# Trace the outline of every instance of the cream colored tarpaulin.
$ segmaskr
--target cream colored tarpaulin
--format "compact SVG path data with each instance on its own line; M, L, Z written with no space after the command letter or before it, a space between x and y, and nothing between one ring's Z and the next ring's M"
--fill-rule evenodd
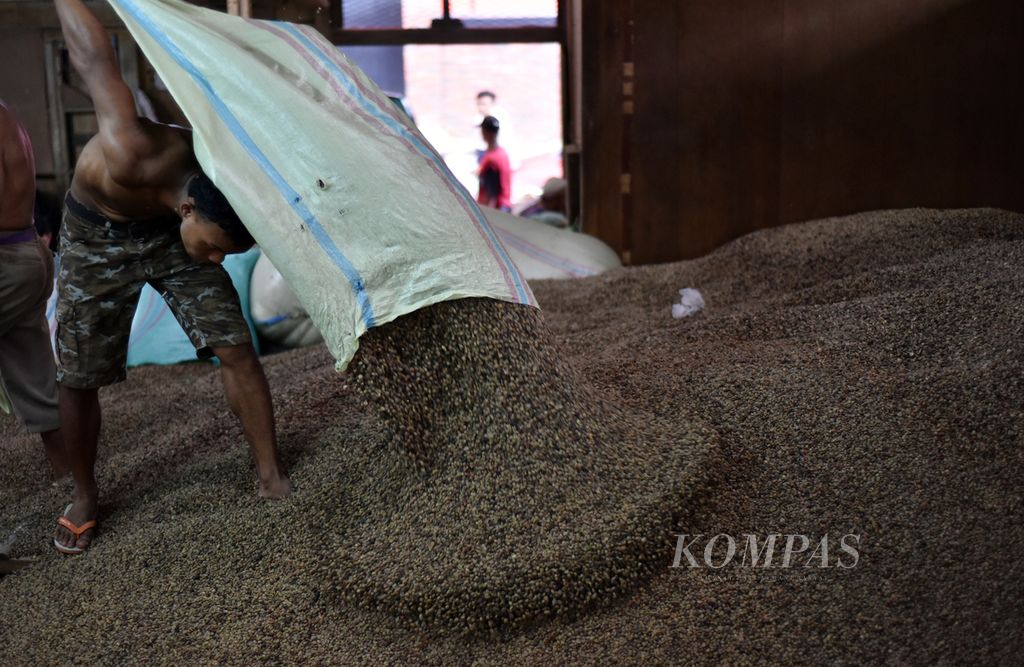
M244 19L192 6L178 0L110 0L194 127L194 147L201 166L229 200L264 251L287 280L323 335L341 371L356 352L359 336L370 328L439 301L474 296L537 305L529 288L474 201L407 117L353 64L311 27Z

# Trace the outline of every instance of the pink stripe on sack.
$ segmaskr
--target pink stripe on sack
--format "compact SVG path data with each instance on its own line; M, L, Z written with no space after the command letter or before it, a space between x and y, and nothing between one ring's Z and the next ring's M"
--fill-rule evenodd
M348 75L353 83L364 96L373 101L393 119L417 134L427 143L409 117L405 114L378 88L367 87L352 68L351 63L346 61L336 46L324 53L328 58ZM323 39L323 35L313 26L302 24L295 24L294 27L315 43Z

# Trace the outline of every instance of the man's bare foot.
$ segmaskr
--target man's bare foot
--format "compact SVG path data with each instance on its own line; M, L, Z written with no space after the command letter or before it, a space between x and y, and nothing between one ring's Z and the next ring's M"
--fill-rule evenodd
M283 475L270 480L260 480L259 497L267 499L281 499L287 497L291 491L290 479Z
M81 498L74 498L70 508L65 515L67 519L75 525L80 526L90 520L96 519L98 507L97 499L93 497ZM95 536L96 528L89 528L77 537L69 530L63 526L58 525L54 535L55 540L62 546L69 549L87 549Z

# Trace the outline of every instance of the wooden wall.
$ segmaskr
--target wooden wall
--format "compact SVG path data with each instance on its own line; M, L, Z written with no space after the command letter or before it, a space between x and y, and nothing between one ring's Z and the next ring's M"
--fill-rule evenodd
M599 237L621 253L628 252L629 239L625 238L622 212L623 198L620 192L620 178L623 172L623 141L624 117L621 90L623 80L624 46L627 34L626 2L598 0L583 3L581 10L582 44L578 53L582 61L576 69L581 77L579 108L582 121L580 150L580 214L584 230Z
M1024 211L1024 4L1016 0L681 0L622 0L584 3L582 200L584 228L622 251L633 264L701 256L732 238L762 227L880 208L994 206Z
M44 42L40 32L24 29L10 21L2 21L0 25L0 63L4 63L0 68L0 98L6 102L25 127L34 146L44 146L46 150L36 151L35 161L37 172L49 177L53 174L53 160L49 147L50 137L47 101L46 72L44 61Z
M37 189L55 196L62 196L71 172L58 156L62 153L54 146L57 129L53 125L51 110L52 100L47 80L46 51L46 36L60 34L60 26L53 3L48 1L8 2L0 1L0 99L4 99L29 134L35 156ZM123 28L113 11L104 1L90 0L88 6L108 28ZM88 99L83 93L80 97L88 104Z

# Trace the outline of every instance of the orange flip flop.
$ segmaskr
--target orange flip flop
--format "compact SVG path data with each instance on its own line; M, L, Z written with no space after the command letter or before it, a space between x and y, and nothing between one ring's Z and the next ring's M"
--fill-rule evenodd
M97 520L89 520L80 525L75 524L67 518L67 514L70 510L73 504L69 504L66 508L63 515L57 518L58 525L67 529L75 536L76 540L86 531L97 526ZM68 555L77 555L83 553L88 548L68 547L61 544L54 538L54 546L60 553Z

